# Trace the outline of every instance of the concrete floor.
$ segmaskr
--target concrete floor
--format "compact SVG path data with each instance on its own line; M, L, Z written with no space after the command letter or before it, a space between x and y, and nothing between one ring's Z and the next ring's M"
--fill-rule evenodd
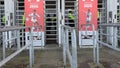
M51 45L47 45L44 49L36 49L35 52L35 59L34 68L64 68L62 58L62 48L59 48L58 45L53 44L49 44ZM101 47L100 50L100 63L104 66L100 68L120 68L120 63L119 65L120 59L120 52L117 52L106 47ZM13 59L6 64L3 68L29 68L29 58L28 56L29 54L27 50L24 51ZM95 67L90 67L90 65L93 61L92 49L86 48L82 49L78 48L78 68L93 68ZM68 61L66 67L66 68L70 68ZM9 49L8 52L10 52Z

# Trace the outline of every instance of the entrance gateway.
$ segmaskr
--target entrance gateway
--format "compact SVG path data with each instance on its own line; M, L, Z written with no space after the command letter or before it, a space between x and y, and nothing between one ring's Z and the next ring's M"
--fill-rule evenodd
M23 7L25 4L24 0L19 0L21 1L18 0L17 3L17 11L15 12L17 12L16 16L17 20L16 19L17 23L17 24L21 24L22 19L21 19L23 14L25 14L23 12L25 8L26 7ZM105 10L106 6L106 0L98 0L98 9L100 13L101 11L102 20L101 18L102 22L102 23L106 23L106 8ZM56 17L56 23L53 24L57 26L54 26L58 28L54 29L53 28L53 33L56 33L54 34L56 38L53 43L56 42L58 43L59 39L59 37L58 37L60 34L58 27L59 29L58 25L60 24L60 20L62 20L58 18L61 18L60 14L58 13L56 13L60 15L58 15ZM75 6L79 6L77 5L79 4L77 0L65 0L66 4L67 3L65 7L67 8L65 8L67 12L67 9L73 8L77 10L79 8L77 7L74 8L74 4ZM47 6L48 5L59 7L58 4L59 6L58 0L48 0L44 0L44 3L47 2L48 3ZM48 34L51 34L52 32L51 29L48 29L47 31L46 27L47 29L47 24L45 23L50 23L51 21L46 22L44 19L45 24L45 42L46 40L45 44L47 41L51 41L46 39L48 38L46 37L48 32ZM3 7L2 9L2 5L4 5L4 2L3 0L0 1L1 5L0 8L1 6L0 10L1 9L0 11L3 13L0 15L0 21L3 21L1 20L3 15L4 15L4 9L3 11L4 6ZM50 8L51 9L47 9L45 8L44 10L44 16L46 12L47 14L47 11L45 10L50 10L48 11L52 10L50 11L54 10L54 9ZM49 2L50 1L54 1L57 3L55 5L49 4ZM74 23L76 28L77 26L77 24L79 22L73 23L73 25ZM57 11L56 10L56 8L55 11L54 12L58 12L59 11L61 11L57 9ZM75 16L76 14L79 15L77 13L79 12L75 12ZM44 6L44 7L47 5L45 3ZM43 18L46 19L46 16ZM72 23L70 23L68 24L72 24ZM53 37L51 36L50 36L48 37ZM71 3L73 4L68 4ZM52 13L51 11L50 14L51 13ZM66 13L65 15L67 15ZM76 19L78 19L77 17ZM49 33L50 31L51 33ZM50 24L49 25L50 27Z
M86 22L86 18L87 18L86 16L87 10L90 10L91 14L91 24L93 24L95 28L96 31L97 24L97 6L98 1L90 0L83 0L85 1L81 0L77 1L78 0L65 0L65 7L64 5L65 9L64 7L65 13L64 11L65 17L64 21L65 20L64 24L69 26L79 28L82 23L82 21L84 25ZM48 42L52 43L56 43L54 42L59 43L60 41L59 37L60 35L60 28L61 22L60 22L62 18L62 14L61 16L62 13L60 13L62 5L60 2L61 1L53 0L39 0L45 4L43 4L44 8L44 17L43 15L44 19L44 27L43 25L44 29L43 28L45 36L44 38L43 36L44 40L43 42L48 43ZM85 45L91 44L90 45L93 45L89 42L94 43L92 42L90 40L90 38L88 42L88 39L84 38L84 39L83 43ZM92 40L92 33L91 32L87 32L88 36L90 36ZM79 41L80 39L81 38L83 37L80 35L81 33L79 32ZM36 8L36 6L32 6L32 8ZM85 40L86 42L86 39L88 43L86 44L87 43L84 43ZM83 36L85 34L84 30L83 32ZM84 9L84 11L79 10L81 9ZM80 43L80 40L79 43L79 45L83 45ZM82 14L83 18L80 18ZM91 30L91 26L90 28L87 28ZM95 11L91 10L94 9L95 9ZM36 0L36 2L40 2L38 1ZM94 11L95 13L93 16ZM96 34L98 32L95 32L95 33ZM79 14L80 16L77 15ZM78 25L79 23L79 27ZM81 29L77 29L79 30ZM39 9L39 6L38 7ZM76 7L77 6L79 7Z
M79 16L79 43L80 47L85 46L91 46L92 44L92 46L96 43L94 41L98 40L97 39L97 22L98 24L97 19L98 9L97 11L98 0L80 0L78 1L79 3L79 9L78 7L79 13L78 12Z

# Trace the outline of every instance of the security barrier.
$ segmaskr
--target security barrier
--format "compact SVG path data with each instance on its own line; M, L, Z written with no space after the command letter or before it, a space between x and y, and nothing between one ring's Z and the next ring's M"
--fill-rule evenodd
M29 56L30 68L34 67L33 66L34 60L34 55L33 42L32 31L31 33L30 27L22 27L14 26L12 27L4 27L0 29L0 33L2 33L2 38L1 38L3 42L2 43L2 55L3 59L4 60L0 61L0 67L2 67L4 65L13 58L25 49L28 48L29 48ZM6 56L6 43L7 43L12 40L13 40L17 42L16 44L17 50L13 53L8 56ZM23 40L20 40L21 37L25 37L23 36L19 36L21 35L20 32L22 30L28 30L29 32L29 38L31 43L27 44L29 45L24 45L24 46L19 43ZM5 33L8 33L9 31L13 31L15 35L12 36L12 38L6 39L5 40L5 36L6 38ZM8 46L10 45L8 44L7 44Z
M110 23L108 24L99 24L99 34L100 38L98 42L99 44L100 42L101 47L103 45L113 49L117 51L120 51L120 49L118 45L118 42L120 37L120 33L119 28L120 30L120 24L114 23Z
M98 40L98 33L99 32L95 31L94 24L81 24L80 31L81 31L80 36L80 40L79 38L80 42L79 43L81 44L79 45L81 49L83 44L84 46L85 44L88 45L93 45L91 46L93 49L93 60L95 65L98 66L99 66L99 46L97 42ZM83 29L82 31L83 26L85 29L84 33L83 31L82 33ZM90 27L91 27L91 30L87 29ZM87 39L82 38L85 37ZM89 43L88 41L89 39ZM84 37L82 37L82 36L83 36Z
M71 68L77 68L77 48L76 35L76 29L68 26L62 25L62 34L61 32L62 36L62 39L61 37L63 49L63 56L64 66L66 66L66 57L68 56L69 61ZM69 33L71 33L71 39L72 37L71 42L71 46L72 50L71 48L72 51L70 51L69 37Z
M76 37L77 37L76 33L76 29L75 28L63 25L62 26L62 34L61 39L62 37L61 41L62 39L63 52L63 56L64 66L66 66L66 57L68 56L69 61L71 68L77 68L78 67L77 64L77 44L76 40L77 42ZM93 44L93 57L94 63L98 68L99 64L99 46L97 42L98 40L97 36L98 37L97 35L99 34L94 35L94 25L93 26L92 24L88 26L92 26L93 30L93 38L92 36ZM69 37L69 33L71 33L71 44L70 43L69 40L70 42ZM71 45L71 49L70 50L70 45ZM85 26L87 25L83 25L81 26ZM87 33L87 28L86 31Z

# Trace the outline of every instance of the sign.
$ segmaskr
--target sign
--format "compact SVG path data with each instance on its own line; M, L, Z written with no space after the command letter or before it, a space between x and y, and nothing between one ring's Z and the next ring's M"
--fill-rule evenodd
M79 45L93 45L93 43L92 36L93 38L92 34L93 36L92 26L89 25L92 24L94 25L95 33L96 35L97 23L97 2L99 1L95 0L79 0L79 27L78 25L79 29ZM83 25L84 23L84 26L81 27L81 25Z
M44 46L44 1L42 0L26 0L24 1L25 3L25 18L26 22L25 20L25 26L30 26L33 33L33 45L36 46ZM29 40L28 36L29 38L29 33L27 29L26 32L26 44L29 43L30 38Z

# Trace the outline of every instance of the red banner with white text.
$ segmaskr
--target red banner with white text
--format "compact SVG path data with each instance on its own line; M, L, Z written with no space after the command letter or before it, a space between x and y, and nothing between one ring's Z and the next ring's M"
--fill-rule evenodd
M25 0L25 15L26 21L25 22L25 26L32 26L30 27L35 26L40 26L40 29L41 27L43 32L44 30L44 1L42 0Z
M88 24L86 23L94 24L95 28L96 31L97 27L97 4L98 0L79 0L79 31L80 29L81 24ZM91 30L91 27L88 29ZM85 30L85 28L82 29Z
M32 31L33 37L33 45L36 46L44 46L44 0L26 0L24 1L25 7L25 14L24 12L25 18L25 26L30 26ZM29 33L27 29L26 32L26 44L30 42Z
M78 16L79 20L79 26L78 24L79 30L79 44L81 48L84 44L84 46L89 45L89 46L94 45L93 38L94 38L96 42L97 37L97 30L96 32L97 28L97 19L98 15L97 17L98 11L96 10L98 10L97 6L98 4L98 0L78 0L79 4L78 2L79 6L78 7L79 11L78 9L79 17ZM93 29L93 27L94 25L94 29ZM95 30L96 31L92 31L94 30ZM94 37L95 35L96 37Z

